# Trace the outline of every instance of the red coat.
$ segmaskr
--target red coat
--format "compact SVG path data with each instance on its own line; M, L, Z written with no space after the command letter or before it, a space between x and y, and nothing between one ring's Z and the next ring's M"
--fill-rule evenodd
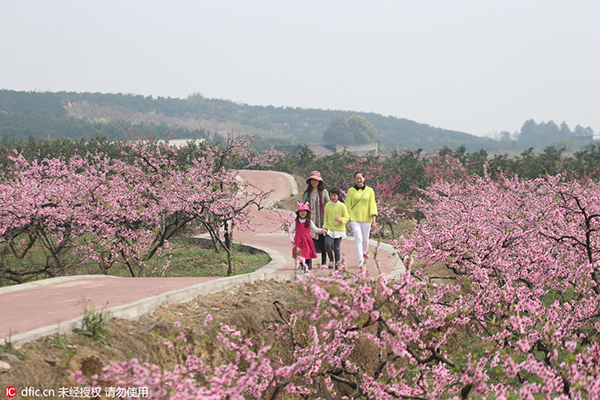
M314 245L313 241L310 235L310 224L307 228L304 223L299 222L297 220L293 222L296 224L295 229L295 234L292 255L294 259L298 256L308 259L316 258L317 256Z

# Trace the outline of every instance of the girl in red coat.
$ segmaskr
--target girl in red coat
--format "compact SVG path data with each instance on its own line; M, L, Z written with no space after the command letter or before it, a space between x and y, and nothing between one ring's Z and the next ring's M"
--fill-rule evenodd
M310 218L310 210L308 204L299 203L296 213L297 217L290 227L289 232L289 239L293 244L292 257L295 259L298 266L298 273L308 272L312 267L312 259L317 257L313 241L310 234L310 230L319 234L326 234L326 229L318 228Z

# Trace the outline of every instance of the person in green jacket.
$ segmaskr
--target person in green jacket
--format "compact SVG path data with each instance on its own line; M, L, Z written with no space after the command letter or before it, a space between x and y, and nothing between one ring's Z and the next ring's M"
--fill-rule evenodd
M326 229L325 242L325 249L330 261L328 267L332 270L335 261L335 268L337 269L341 259L341 253L340 248L342 239L346 236L346 224L349 219L349 215L345 205L341 200L341 190L335 186L330 189L330 202L325 205L325 214L323 228Z
M364 264L364 261L368 254L368 250L370 231L372 227L376 227L376 217L378 214L375 198L375 194L372 188L367 186L364 174L361 170L354 173L355 185L348 190L347 195L346 204L349 214L351 227L355 238L356 249L360 265Z
M303 195L303 203L308 203L310 210L310 218L318 228L323 228L323 223L325 206L330 200L328 192L324 187L324 182L319 171L312 171L306 181L308 186ZM314 246L317 253L321 253L321 265L327 265L326 262L327 258L325 248L325 236L311 231L311 236L313 240Z

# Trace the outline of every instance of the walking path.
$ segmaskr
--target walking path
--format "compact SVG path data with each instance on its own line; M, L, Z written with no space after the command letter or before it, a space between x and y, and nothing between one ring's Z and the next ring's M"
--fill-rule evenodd
M294 279L296 270L287 233L277 232L278 224L269 210L254 207L252 211L254 232L234 232L234 241L264 250L270 255L271 261L268 265L250 274L224 278L209 277L153 278L127 278L99 275L72 276L47 279L29 283L0 288L0 343L9 340L16 345L58 332L62 333L69 332L80 324L82 313L82 300L97 310L107 307L113 317L133 319L164 305L188 301L199 295L217 291L230 286L267 279L286 280ZM240 178L264 190L274 190L267 200L272 204L293 194L297 189L294 179L288 174L265 171L239 171ZM382 244L378 248L379 269L389 277L394 278L404 271L404 266L394 254L391 245ZM349 238L341 243L342 255L350 272L358 272L358 261L353 240ZM379 274L373 261L367 263L370 273ZM313 274L327 274L328 270L318 270L315 266ZM320 259L315 259L312 264L318 265ZM378 245L371 240L372 249Z

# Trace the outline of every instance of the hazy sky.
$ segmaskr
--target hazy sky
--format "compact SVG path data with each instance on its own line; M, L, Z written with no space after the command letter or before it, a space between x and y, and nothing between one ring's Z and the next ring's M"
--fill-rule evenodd
M567 122L572 129L578 124L600 132L600 0L507 0L311 1L212 0L139 0L0 0L0 88L20 90L130 93L183 98L197 91L206 97L227 99L251 104L377 112L480 135L502 131L519 131L525 120Z

